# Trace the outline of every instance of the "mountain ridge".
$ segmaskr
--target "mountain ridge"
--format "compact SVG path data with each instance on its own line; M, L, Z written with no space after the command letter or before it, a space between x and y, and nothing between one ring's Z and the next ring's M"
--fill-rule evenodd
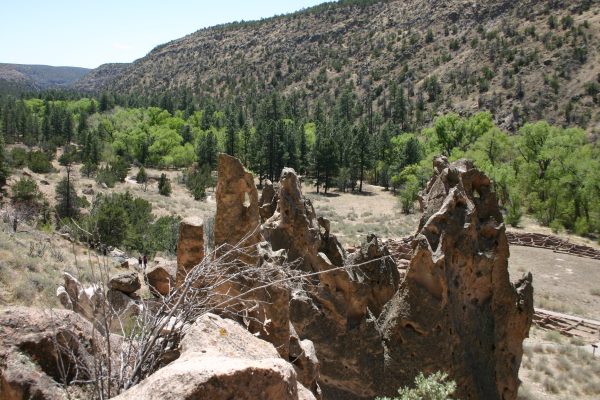
M522 0L518 1L494 0L478 3L459 1L388 0L326 4L294 13L251 22L237 22L203 29L156 47L146 56L118 69L96 81L93 72L78 82L75 87L93 91L114 91L118 93L146 95L190 91L198 97L242 101L259 93L275 91L288 95L297 91L310 103L318 101L328 104L338 96L342 88L349 87L359 96L371 98L376 110L382 114L388 113L393 101L392 85L401 86L412 104L413 125L422 125L442 113L453 111L465 114L484 109L489 109L504 128L514 130L526 120L546 119L553 123L576 124L594 131L600 130L598 100L595 87L589 90L586 85L594 85L600 70L600 50L594 43L600 42L600 5L584 0L571 2Z
M39 64L28 64L0 63L0 81L14 84L28 90L40 90L54 88L67 88L87 74L91 69L79 67L63 66L54 66Z

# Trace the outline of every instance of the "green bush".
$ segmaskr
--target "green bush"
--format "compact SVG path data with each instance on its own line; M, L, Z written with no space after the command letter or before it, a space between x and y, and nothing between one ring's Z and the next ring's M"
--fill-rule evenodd
M42 195L35 181L30 178L23 177L12 186L11 191L11 199L13 203L34 203L41 199Z
M28 155L27 150L24 149L19 147L16 147L11 150L10 155L10 163L11 167L16 168L21 168L27 164L28 160Z
M510 201L508 205L506 216L506 223L513 227L518 227L520 223L523 213L522 214L521 203L519 196L514 196Z
M376 398L379 400L451 400L451 395L456 391L456 383L452 381L448 381L448 374L441 372L437 372L426 377L421 372L415 379L415 388L402 388L398 390L399 396L392 399L387 397L381 398Z
M114 187L118 179L108 166L104 167L100 167L96 175L96 181L100 184L104 183L107 187L112 188Z
M169 179L166 176L166 174L162 173L158 183L159 194L163 195L164 196L169 196L172 192L171 184Z
M43 152L39 151L29 152L28 162L28 166L30 170L36 173L48 173L53 171L53 167L51 163L50 158Z

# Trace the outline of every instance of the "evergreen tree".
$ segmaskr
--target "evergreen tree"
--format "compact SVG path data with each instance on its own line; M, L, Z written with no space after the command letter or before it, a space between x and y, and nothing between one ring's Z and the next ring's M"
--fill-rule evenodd
M138 184L143 185L144 189L145 192L147 188L148 179L148 176L145 170L144 166L141 166L136 176L136 180Z
M371 165L371 153L369 136L366 125L363 121L358 127L354 129L353 136L353 140L352 144L354 149L354 153L358 162L359 170L359 192L362 192L365 170Z
M3 190L2 189L6 183L8 175L8 171L6 163L4 143L4 137L2 128L2 124L0 124L0 190Z
M158 185L159 194L160 194L164 196L170 196L170 195L172 191L170 180L166 177L166 174L162 173L159 180Z
M199 142L197 150L197 160L199 165L202 166L207 165L209 168L214 169L216 168L217 164L218 147L217 140L212 130L209 130L203 138Z
M59 218L77 218L79 214L79 200L77 196L75 187L68 177L64 177L58 184L56 188L56 211Z

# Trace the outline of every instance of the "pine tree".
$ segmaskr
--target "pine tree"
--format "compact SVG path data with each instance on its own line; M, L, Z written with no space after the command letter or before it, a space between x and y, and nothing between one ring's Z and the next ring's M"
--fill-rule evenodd
M69 178L65 177L58 184L56 188L56 211L59 218L77 218L79 214L78 198L76 194L76 190Z
M0 190L3 188L6 183L7 178L8 176L8 172L6 164L4 151L5 151L4 145L4 141L3 128L2 124L0 122Z
M369 137L366 124L362 122L359 127L355 128L353 134L353 144L354 153L358 162L359 172L359 192L362 192L365 170L371 165L371 153Z
M170 180L166 177L166 174L162 173L159 180L158 184L159 194L163 195L164 196L170 196L170 195L172 191Z
M197 150L197 160L199 166L207 166L212 169L216 168L217 164L217 157L218 153L217 140L212 130L209 130L204 137L199 142Z

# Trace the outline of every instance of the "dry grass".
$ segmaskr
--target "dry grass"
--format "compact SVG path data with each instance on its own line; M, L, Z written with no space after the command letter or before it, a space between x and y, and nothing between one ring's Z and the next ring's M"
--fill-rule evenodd
M551 250L516 246L510 246L509 268L513 279L527 270L533 273L534 301L536 307L569 314L600 320L600 296L596 295L600 278L600 261L596 260L572 256L567 254L556 253Z
M381 187L369 185L364 185L362 194L349 192L345 193L334 190L327 195L317 194L313 186L303 186L303 192L312 202L318 215L331 220L331 229L343 245L354 245L360 243L368 233L373 233L383 238L400 238L414 233L418 225L419 213L407 215L402 213L396 197L390 192L385 190Z
M63 283L62 273L66 271L77 277L84 283L89 283L98 280L93 271L98 271L100 263L109 262L112 271L116 272L116 263L110 263L108 259L101 259L84 247L72 244L56 234L46 234L22 224L15 235L6 223L0 221L0 304L7 304L33 306L43 308L60 306L56 298L56 288Z
M532 327L531 338L526 340L524 344L524 352L520 375L523 382L519 394L519 399L541 399L548 400L571 399L600 399L600 357L592 355L590 345L579 341L569 340L555 332L545 331Z

